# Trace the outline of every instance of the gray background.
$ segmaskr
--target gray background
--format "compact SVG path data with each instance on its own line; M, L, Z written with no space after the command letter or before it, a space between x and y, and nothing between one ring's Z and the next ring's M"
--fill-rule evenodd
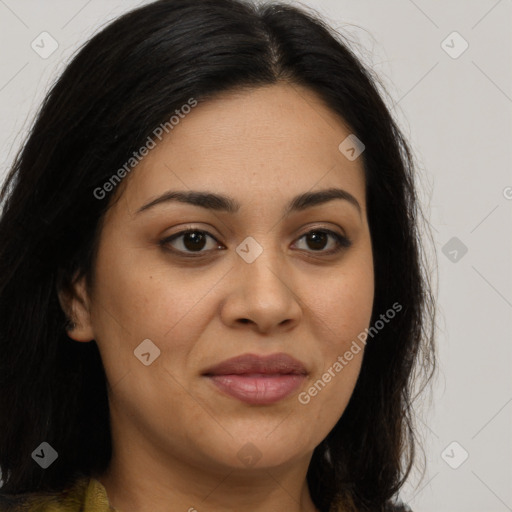
M383 2L364 0L310 0L303 3L318 10L330 24L352 38L356 53L379 75L389 95L384 97L409 141L416 156L421 201L432 226L436 244L429 251L437 255L439 308L438 321L439 372L430 401L421 398L416 407L422 415L419 432L424 441L427 469L423 478L415 471L401 494L416 512L484 512L512 510L512 396L511 361L512 307L511 250L512 214L511 136L512 84L511 76L512 0L453 0L442 2L431 0L390 0ZM144 2L125 0L46 0L0 0L0 176L2 180L31 124L32 117L50 84L65 66L70 57L89 36L118 15ZM50 57L41 58L30 46L44 30L51 34L59 46ZM465 40L469 46L460 56Z

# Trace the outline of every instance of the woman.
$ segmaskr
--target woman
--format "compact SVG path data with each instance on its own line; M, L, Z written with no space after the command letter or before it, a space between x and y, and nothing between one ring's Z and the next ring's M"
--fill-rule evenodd
M413 390L430 379L434 366L433 327L434 311L428 277L422 266L412 155L378 92L372 77L339 36L311 13L278 3L258 7L238 0L159 0L120 17L95 36L78 53L47 96L32 131L3 185L0 230L0 325L1 363L0 426L1 510L162 511L166 510L406 511L396 498L413 465L415 448L411 405Z

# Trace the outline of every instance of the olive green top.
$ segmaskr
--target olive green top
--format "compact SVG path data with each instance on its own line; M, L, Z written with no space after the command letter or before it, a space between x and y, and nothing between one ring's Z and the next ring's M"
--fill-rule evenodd
M83 477L77 479L68 489L55 493L28 493L21 495L2 495L0 490L0 512L121 512L110 504L105 487L95 477ZM402 504L386 509L392 512L411 512L410 508ZM332 504L331 512L355 510L351 505L340 506Z
M83 477L76 480L72 486L68 489L59 493L28 493L22 496L10 495L8 496L0 495L0 512L120 512L110 505L105 488L96 478Z

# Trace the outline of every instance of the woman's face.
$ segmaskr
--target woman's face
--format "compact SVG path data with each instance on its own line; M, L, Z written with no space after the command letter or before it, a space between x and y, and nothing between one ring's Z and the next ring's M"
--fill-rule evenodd
M370 323L374 292L372 248L366 213L363 158L349 159L338 147L351 132L309 89L280 84L235 94L229 93L194 107L125 179L120 198L106 214L96 262L94 290L86 298L86 308L75 302L79 326L69 335L79 341L97 341L108 380L114 452L144 464L144 456L165 466L184 464L206 470L270 467L307 460L343 414L359 374L363 351L350 350L358 336ZM299 361L298 374L285 376L293 367L236 365L206 376L212 367L228 359L247 354L262 356L285 353ZM233 211L226 210L222 201L211 201L203 206L162 198L171 191L190 195L191 191L227 196ZM352 199L300 201L288 210L294 198L328 189L343 189ZM349 248L338 243L335 235L321 232L326 229L351 240ZM171 237L190 228L193 234Z

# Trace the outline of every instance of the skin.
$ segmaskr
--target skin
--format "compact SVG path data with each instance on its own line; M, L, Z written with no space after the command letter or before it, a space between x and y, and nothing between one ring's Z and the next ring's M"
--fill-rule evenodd
M306 404L299 403L298 394L307 390L345 353L370 322L374 293L372 246L366 214L365 187L362 157L350 162L337 147L352 131L311 90L282 83L236 93L230 92L195 107L137 166L118 189L119 199L107 213L101 233L93 290L88 294L83 279L75 284L76 297L60 302L73 313L77 326L68 333L74 341L97 341L108 380L114 456L107 471L96 478L105 486L111 504L123 512L206 511L316 511L306 484L306 474L313 451L342 416L356 383L364 353L363 349ZM250 405L221 393L201 373L212 365L243 353L270 354L283 351L302 361L309 373L301 388L279 402L268 405ZM236 214L176 202L165 202L136 214L138 209L167 190L197 190L228 194L243 205ZM348 201L335 199L283 218L283 208L293 196L332 187L342 188L357 198L361 212ZM162 247L158 241L191 227L209 232L198 258L181 256ZM329 229L348 237L353 244L334 255L325 254L337 244L332 236L317 244L303 236L315 228ZM250 235L264 250L253 263L247 263L235 250ZM160 356L146 367L133 352L147 338L160 349ZM251 466L236 455L244 447L259 460ZM181 237L166 245L178 251L192 252Z

